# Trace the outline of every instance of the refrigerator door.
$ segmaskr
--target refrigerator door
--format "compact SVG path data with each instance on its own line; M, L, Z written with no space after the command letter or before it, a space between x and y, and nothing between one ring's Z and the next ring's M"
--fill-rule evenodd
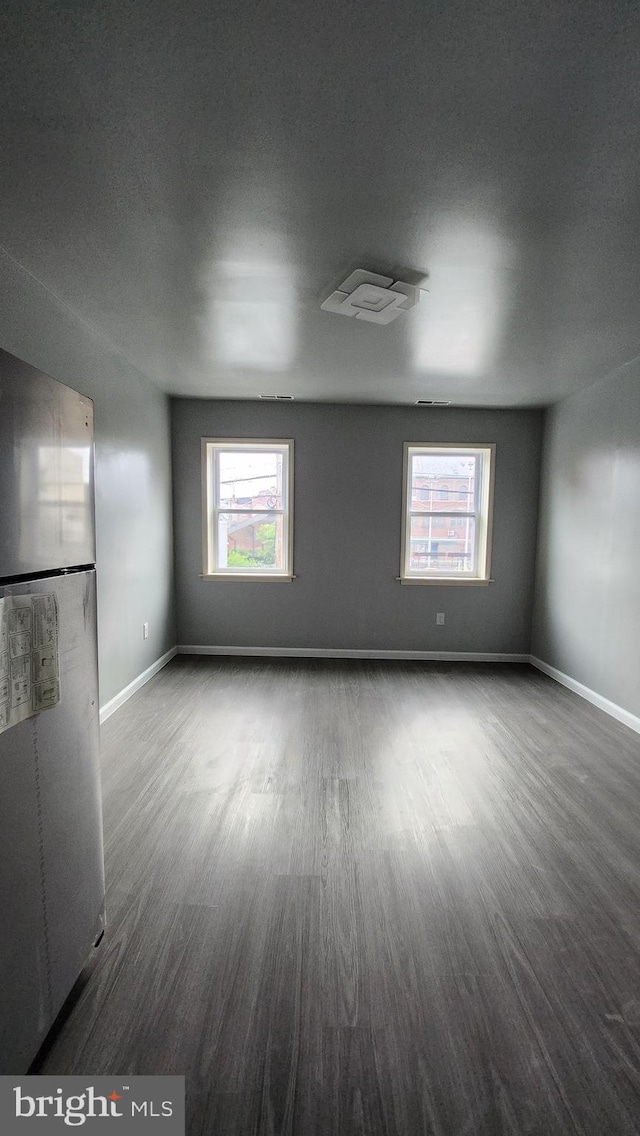
M73 566L93 564L95 560L93 501L93 402L0 349L0 577L27 576Z
M92 570L0 587L0 596L55 592L59 619L60 700L56 705L0 733L0 906L3 928L0 938L0 1074L16 1074L25 1072L72 987L103 924L104 887L102 825L99 772L99 729L96 650L96 607L95 574Z

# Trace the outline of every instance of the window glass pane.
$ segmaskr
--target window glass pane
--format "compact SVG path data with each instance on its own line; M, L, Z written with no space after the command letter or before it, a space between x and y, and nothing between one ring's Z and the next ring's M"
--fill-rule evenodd
M428 571L445 573L470 574L474 572L475 519L471 517L460 517L453 513L447 516L435 516L427 515L410 517L410 530L409 570L417 572Z
M284 456L282 452L272 451L253 452L220 450L218 458L217 506L223 508L231 508L235 506L265 508L283 508L284 468Z
M409 508L410 512L449 509L462 512L475 510L477 472L478 457L474 455L452 453L444 454L415 454L411 455L410 474L410 501Z
M257 516L249 513L237 513L225 512L218 514L217 569L248 569L255 570L284 569L284 518L282 514L262 514Z

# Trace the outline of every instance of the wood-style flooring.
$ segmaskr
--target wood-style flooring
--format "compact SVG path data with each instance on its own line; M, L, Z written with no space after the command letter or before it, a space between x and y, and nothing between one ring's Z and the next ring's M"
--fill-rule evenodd
M36 1073L186 1074L188 1133L216 1136L391 1136L577 1133L604 1136L640 1133L640 737L527 666L312 660L177 658L103 726L108 928Z

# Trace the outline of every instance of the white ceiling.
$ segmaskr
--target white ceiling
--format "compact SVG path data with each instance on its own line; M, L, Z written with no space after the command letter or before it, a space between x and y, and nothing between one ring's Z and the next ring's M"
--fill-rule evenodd
M419 398L449 399L468 405L543 405L605 377L640 352L639 24L637 4L569 0L530 4L405 0L352 3L318 0L240 4L235 0L85 0L4 0L0 41L0 241L14 258L110 340L142 372L171 394L236 398L279 392L310 400L412 402ZM427 274L422 303L386 327L321 311L321 302L356 266L405 280Z

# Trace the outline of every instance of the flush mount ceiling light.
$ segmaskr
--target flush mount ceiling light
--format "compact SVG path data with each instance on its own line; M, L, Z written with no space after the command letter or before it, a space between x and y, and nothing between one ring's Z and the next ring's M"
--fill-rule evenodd
M420 289L416 286L361 269L356 269L321 305L321 309L379 324L387 324L418 303L420 296Z

